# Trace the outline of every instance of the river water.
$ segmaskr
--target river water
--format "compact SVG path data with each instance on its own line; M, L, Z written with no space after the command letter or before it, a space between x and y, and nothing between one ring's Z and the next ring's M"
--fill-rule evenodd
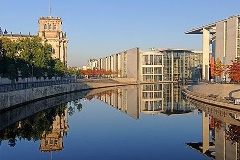
M0 149L0 160L11 160L15 159L32 160L62 160L71 159L96 160L100 159L107 160L180 160L184 159L188 160L217 159L235 159L239 158L239 141L240 137L239 120L240 114L235 111L231 111L209 106L192 101L183 100L180 89L173 84L148 84L150 85L130 86L126 86L115 88L107 88L79 93L75 97L71 95L72 100L65 97L59 97L21 107L0 114L0 138L1 142ZM54 102L58 102L56 106L48 106L47 102ZM61 99L66 101L62 103Z

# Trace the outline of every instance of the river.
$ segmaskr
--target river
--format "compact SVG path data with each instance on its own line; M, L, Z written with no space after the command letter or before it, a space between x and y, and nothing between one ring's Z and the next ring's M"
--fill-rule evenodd
M112 88L105 88L78 93L77 96L68 96L74 99L59 98L56 100L62 99L68 100L51 107L45 103L56 101L55 100L46 100L37 104L20 107L0 114L0 143L0 160L6 160L20 159L29 160L39 160L46 159L61 160L72 159L95 160L101 159L106 160L157 160L161 159L166 160L183 160L222 159L222 157L229 159L239 158L239 119L240 115L237 111L223 110L192 101L191 102L184 100L178 87L171 83L169 84L156 84L134 85Z

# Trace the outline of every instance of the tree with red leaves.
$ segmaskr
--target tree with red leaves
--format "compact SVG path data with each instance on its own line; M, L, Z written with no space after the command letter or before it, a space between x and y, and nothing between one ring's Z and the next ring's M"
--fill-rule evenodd
M240 141L240 126L238 126L230 124L229 126L228 124L228 129L226 131L226 136L227 140L231 141L233 143L237 142L238 144Z
M228 70L229 78L232 80L230 81L236 82L240 82L240 60L236 59L237 60L232 61L232 64L228 66Z

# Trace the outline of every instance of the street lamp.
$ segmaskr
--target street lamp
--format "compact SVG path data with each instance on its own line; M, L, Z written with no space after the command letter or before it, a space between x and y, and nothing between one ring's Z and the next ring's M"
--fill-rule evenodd
M33 65L34 61L32 61L31 66L32 67L31 70L31 78L32 80L31 79L32 83L32 88L33 86Z

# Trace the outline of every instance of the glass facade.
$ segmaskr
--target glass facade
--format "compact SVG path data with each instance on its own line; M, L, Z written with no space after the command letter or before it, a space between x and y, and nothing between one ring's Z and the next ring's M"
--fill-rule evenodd
M141 96L142 102L142 106L141 104L142 111L151 112L155 113L156 112L161 112L163 109L163 84L145 84L141 86L142 88L142 98Z
M194 73L197 68L201 67L200 65L202 62L202 53L195 53L189 50L165 50L163 51L164 55L164 70L163 68L164 76L164 80L169 81L184 81L192 79L194 79Z
M162 53L156 52L147 52L142 55L142 66L141 64L142 70L142 82L159 82L163 80L163 57Z

